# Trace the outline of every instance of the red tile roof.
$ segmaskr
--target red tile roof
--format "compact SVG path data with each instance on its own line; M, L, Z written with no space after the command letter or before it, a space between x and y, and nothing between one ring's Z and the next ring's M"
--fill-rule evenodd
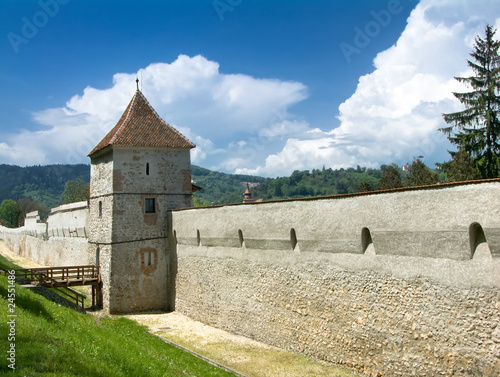
M156 147L187 148L194 148L195 144L193 143L174 128L163 120L156 112L144 96L138 89L116 125L89 154L89 157L108 146Z

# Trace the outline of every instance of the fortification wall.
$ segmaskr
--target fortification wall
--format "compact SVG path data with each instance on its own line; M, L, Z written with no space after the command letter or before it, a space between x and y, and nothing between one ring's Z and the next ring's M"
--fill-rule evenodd
M175 280L175 309L203 322L272 344L359 369L374 375L470 375L497 376L500 371L500 263L499 245L500 224L500 180L478 184L444 185L440 188L400 190L382 194L277 202L172 211L171 273Z
M88 206L87 202L78 202L57 207L52 209L46 223L37 222L38 215L37 211L27 214L24 226L16 229L0 227L0 236L13 251L42 265L53 266L85 265L95 263L95 255L89 251L87 236Z

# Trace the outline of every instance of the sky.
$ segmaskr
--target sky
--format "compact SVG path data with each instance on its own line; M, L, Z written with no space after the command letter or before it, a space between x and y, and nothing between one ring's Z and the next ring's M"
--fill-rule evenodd
M441 114L462 110L452 93L468 90L453 77L471 75L466 63L477 35L483 36L486 23L500 29L500 3L496 0L352 0L348 1L324 0L183 0L179 1L71 0L0 0L0 164L31 165L90 163L88 154L117 122L135 92L138 77L140 89L161 117L198 145L191 153L192 163L216 171L273 177L290 175L294 171L327 168L367 167L376 168L383 164L405 164L422 155L428 167L450 159L447 150L453 148L439 129L445 125Z

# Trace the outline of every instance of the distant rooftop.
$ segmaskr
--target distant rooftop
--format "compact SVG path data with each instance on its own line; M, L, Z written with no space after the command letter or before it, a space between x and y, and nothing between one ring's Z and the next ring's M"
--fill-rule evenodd
M89 154L89 157L109 146L151 147L190 148L194 148L195 144L166 122L159 116L144 96L140 90L137 90L117 124L100 142Z

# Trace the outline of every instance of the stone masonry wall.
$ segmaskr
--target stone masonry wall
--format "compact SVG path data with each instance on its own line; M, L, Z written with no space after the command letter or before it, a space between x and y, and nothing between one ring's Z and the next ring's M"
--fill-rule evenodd
M373 271L350 271L323 260L308 261L298 258L292 263L260 262L258 256L237 258L217 257L205 249L205 255L179 257L176 290L176 310L202 322L273 345L360 370L369 375L398 376L498 376L500 371L500 293L497 287L449 287L421 277L403 279Z
M170 209L191 206L190 156L189 149L138 148L114 147L92 158L91 171L91 193L89 223L92 230L89 242L99 255L103 285L108 289L103 294L103 304L105 309L112 313L161 309L167 309L167 295L168 263L167 216ZM146 200L154 200L154 210L149 214L145 207Z
M229 206L172 212L171 254L174 261L171 273L175 280L175 309L191 317L227 330L328 361L348 365L372 375L396 376L429 375L466 376L496 376L500 374L500 266L498 237L500 228L500 180L478 184L446 185L431 189L411 189L367 195Z
M50 266L65 266L95 264L94 254L89 254L87 237L88 229L87 225L88 211L88 202L78 202L57 207L52 209L46 223L35 222L38 214L29 213L24 226L16 229L0 227L0 238L4 239L13 251L40 264Z

